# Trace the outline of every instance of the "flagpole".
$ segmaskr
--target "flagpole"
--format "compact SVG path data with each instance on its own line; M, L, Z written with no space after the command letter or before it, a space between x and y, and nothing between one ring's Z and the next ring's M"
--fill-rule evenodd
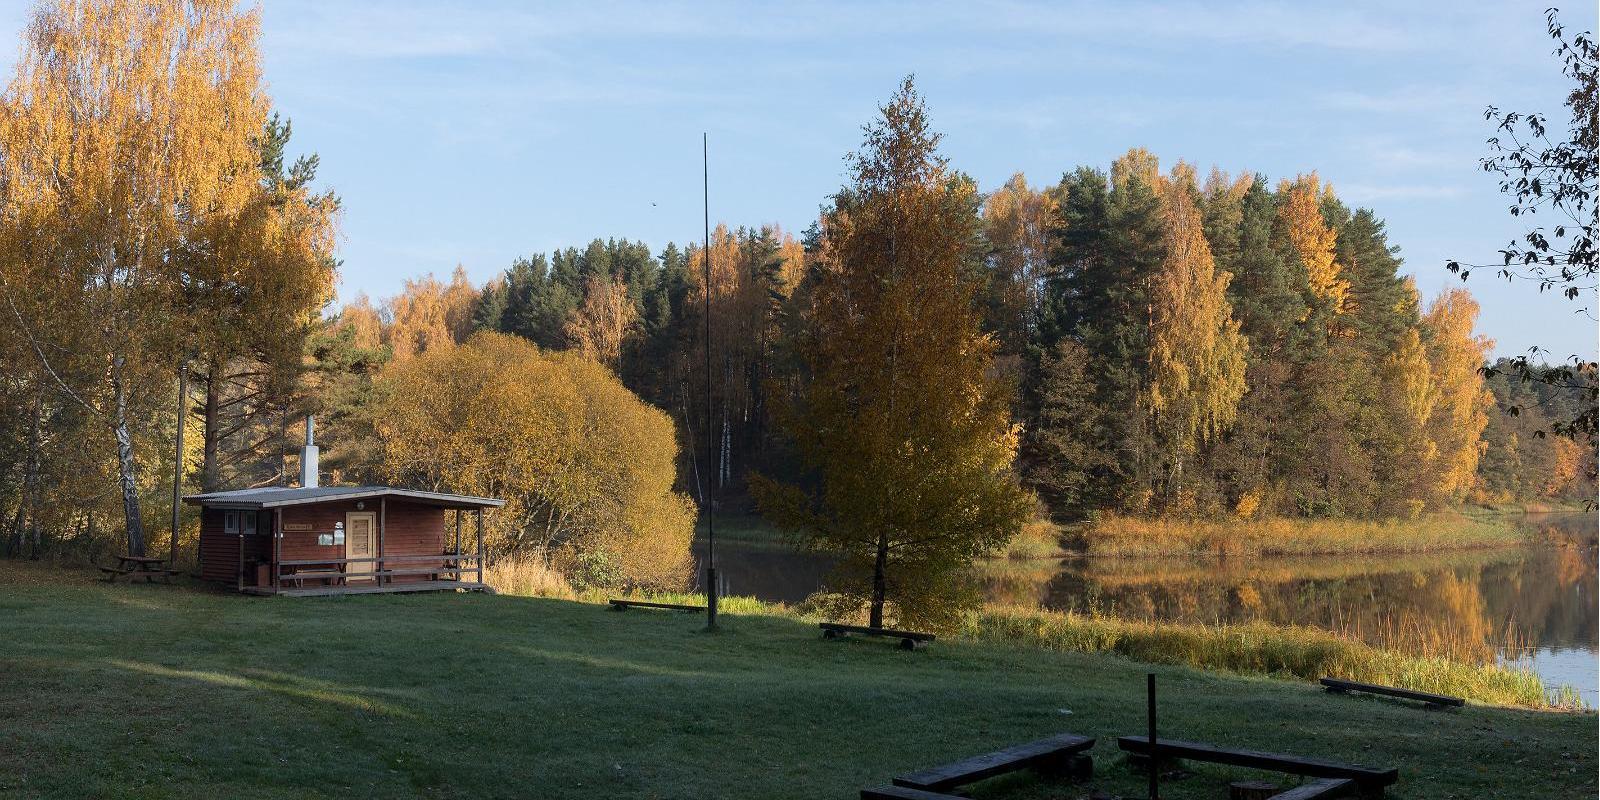
M704 511L707 523L707 554L705 574L707 597L707 630L715 630L717 626L718 604L718 589L715 556L714 491L720 474L715 455L717 450L713 425L711 330L710 320L711 306L711 269L712 243L710 238L709 209L708 134L703 132L703 215L705 238L705 248L703 260L704 318L705 381L706 401L707 484L704 496Z

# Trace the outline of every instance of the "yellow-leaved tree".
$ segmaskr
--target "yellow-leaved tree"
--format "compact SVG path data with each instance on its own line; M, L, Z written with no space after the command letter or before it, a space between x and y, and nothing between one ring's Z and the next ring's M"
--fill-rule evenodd
M472 315L479 294L466 275L465 269L458 265L453 272L450 283L445 284L430 274L418 279L406 279L402 293L390 299L387 304L390 319L384 330L384 337L396 361L403 361L433 348L465 341L471 333Z
M239 247L260 253L261 240L282 233L269 219L249 211L261 198L259 137L265 128L268 102L261 90L257 50L259 13L239 11L234 0L45 0L33 11L14 75L0 105L0 286L9 333L27 342L42 383L101 424L114 451L129 553L144 554L136 410L144 397L171 375L190 337L211 338L191 321L196 248L231 247L228 229L251 241Z
M1279 189L1281 199L1279 218L1288 239L1305 270L1310 294L1314 304L1336 317L1345 311L1351 285L1341 274L1342 270L1335 258L1336 232L1327 223L1322 214L1323 191L1317 173L1298 176L1295 181L1281 181ZM1318 309L1308 309L1308 315Z
M1019 433L1008 416L1011 392L990 372L996 341L980 331L978 194L972 180L951 170L936 150L940 136L929 129L924 107L908 78L866 132L865 144L849 161L853 182L838 193L822 221L823 253L800 351L811 376L786 418L806 462L818 478L815 491L758 478L751 481L762 510L780 526L803 533L805 543L840 559L826 586L837 600L831 611L851 614L866 606L869 624L880 628L891 615L902 625L948 628L977 597L964 579L971 559L996 551L1018 531L1032 507L1012 471Z
M443 345L390 365L377 383L376 429L381 443L381 472L400 485L504 498L507 506L491 515L488 542L492 559L513 555L544 558L581 585L682 589L689 572L695 510L688 499L674 492L676 441L671 417L634 396L602 365L572 353L544 353L522 337L482 332L461 346Z
M1459 503L1473 486L1479 460L1484 448L1482 434L1488 422L1487 412L1493 405L1493 395L1485 386L1481 371L1494 342L1473 332L1480 307L1466 289L1457 288L1443 291L1428 308L1421 321L1431 378L1437 395L1427 428L1429 438L1436 450L1434 489L1443 500Z
M983 212L984 229L990 249L991 287L990 301L1003 347L1008 353L1022 353L1037 331L1048 275L1053 222L1057 203L1051 193L1029 187L1023 173L1016 173L985 201Z
M626 285L620 278L608 278L598 275L590 275L583 303L574 310L565 327L565 335L572 347L580 353L614 370L621 358L625 341L636 326L639 314Z
M1168 491L1181 491L1184 467L1199 445L1222 433L1233 422L1246 389L1245 372L1248 345L1226 295L1232 275L1217 270L1204 233L1202 216L1197 203L1198 191L1192 167L1179 162L1169 179L1160 182L1164 211L1163 261L1151 281L1149 376L1143 397L1158 440L1166 451Z

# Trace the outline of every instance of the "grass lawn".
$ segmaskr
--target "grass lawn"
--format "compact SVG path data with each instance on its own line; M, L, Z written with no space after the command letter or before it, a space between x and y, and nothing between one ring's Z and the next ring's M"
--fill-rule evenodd
M0 563L0 798L229 797L847 798L898 773L1063 731L1097 735L1095 780L1078 786L1013 778L976 787L975 798L1077 798L1098 790L1125 797L1141 796L1143 776L1123 767L1113 737L1142 731L1144 665L1122 659L953 640L910 654L881 641L826 642L803 621L769 616L727 616L722 633L705 634L698 616L640 611L612 614L593 604L502 596L432 595L299 599L241 597L192 586L104 585L83 572ZM1594 797L1597 771L1595 715L1469 707L1459 712L1434 712L1379 699L1330 696L1304 684L1159 666L1164 734L1401 768L1392 798ZM1198 775L1164 784L1164 798L1226 797L1225 782L1251 773L1191 765Z

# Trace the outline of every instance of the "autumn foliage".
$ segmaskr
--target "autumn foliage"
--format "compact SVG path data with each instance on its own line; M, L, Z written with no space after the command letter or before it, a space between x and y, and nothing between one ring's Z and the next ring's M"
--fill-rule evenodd
M486 332L459 346L438 347L390 367L379 381L381 470L394 484L503 498L508 504L493 516L488 543L493 556L543 556L579 583L679 590L687 577L694 515L690 501L674 492L674 426L666 414L641 402L601 365L573 354L545 354L524 339Z

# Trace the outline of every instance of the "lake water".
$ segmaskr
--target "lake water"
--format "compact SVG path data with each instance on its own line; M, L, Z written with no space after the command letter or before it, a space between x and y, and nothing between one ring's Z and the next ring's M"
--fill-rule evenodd
M1450 653L1463 660L1511 662L1531 666L1549 685L1575 688L1590 707L1600 706L1596 632L1599 625L1594 513L1528 515L1524 522L1547 543L1519 547L1422 555L1215 560L1201 559L1050 559L993 561L980 566L989 601L1059 610L1093 611L1134 619L1210 623L1267 622L1310 626L1347 633L1378 645ZM820 586L831 564L824 558L775 546L719 542L718 565L727 592L789 603L799 602Z

